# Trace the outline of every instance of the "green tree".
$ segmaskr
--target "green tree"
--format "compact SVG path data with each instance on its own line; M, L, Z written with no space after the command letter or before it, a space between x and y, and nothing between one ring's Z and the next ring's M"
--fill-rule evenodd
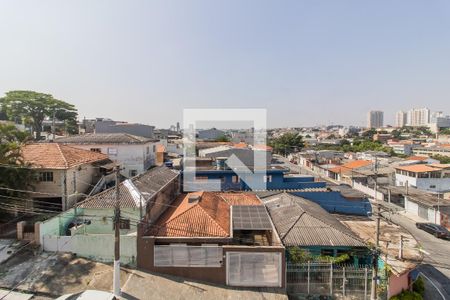
M440 129L439 134L446 135L450 135L450 128L446 128L441 130Z
M47 117L53 117L53 114L59 120L64 121L72 126L76 123L77 113L75 106L61 100L55 99L52 95L30 91L17 90L8 92L7 92L5 97L0 98L0 104L3 110L6 114L9 120L16 120L19 118L26 122L29 122L36 134L36 139L40 139L43 120Z
M286 154L291 152L295 150L299 150L304 147L304 143L301 135L297 133L286 133L281 136L277 138L275 138L269 141L269 145L273 148L275 153L281 154L282 153L286 155Z
M24 193L17 190L26 190L31 187L35 177L33 172L23 159L20 150L22 145L31 138L27 133L17 130L14 125L0 125L0 187L8 189L0 189L0 198L2 203L9 202L17 202L14 197L24 197ZM6 205L1 205L6 210L8 210ZM20 204L23 205L22 201Z
M433 156L432 157L432 158L437 160L442 164L450 164L450 157L448 156L439 155L435 155Z

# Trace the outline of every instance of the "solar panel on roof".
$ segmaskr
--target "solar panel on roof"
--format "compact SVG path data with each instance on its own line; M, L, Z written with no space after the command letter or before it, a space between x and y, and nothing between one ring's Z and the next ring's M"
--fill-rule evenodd
M232 206L232 212L233 230L271 230L272 228L270 218L264 206L262 205L238 205L236 206Z

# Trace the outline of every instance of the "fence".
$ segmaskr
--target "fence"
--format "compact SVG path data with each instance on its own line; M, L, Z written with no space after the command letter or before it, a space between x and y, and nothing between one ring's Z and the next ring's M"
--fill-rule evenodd
M357 299L370 299L370 292L372 273L371 267L363 266L356 267L352 265L346 266L336 266L332 264L324 263L314 263L292 264L288 263L286 267L287 281L287 291L289 295L328 295L334 298Z

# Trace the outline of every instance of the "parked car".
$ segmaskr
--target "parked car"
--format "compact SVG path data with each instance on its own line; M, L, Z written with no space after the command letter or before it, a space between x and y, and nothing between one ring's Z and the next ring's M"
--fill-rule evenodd
M117 298L112 293L108 292L101 291L95 290L87 290L85 291L73 294L67 294L60 297L55 300L116 300Z
M440 238L446 239L450 239L450 232L444 227L443 226L431 223L416 223L416 227L425 231L429 233L434 235L435 237Z

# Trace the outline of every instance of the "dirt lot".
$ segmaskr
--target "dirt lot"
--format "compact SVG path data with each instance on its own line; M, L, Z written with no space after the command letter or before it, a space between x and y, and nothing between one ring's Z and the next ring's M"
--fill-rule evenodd
M112 266L107 264L99 263L65 254L39 253L37 249L30 246L24 249L0 265L0 287L4 289L15 288L15 291L35 293L34 299L51 299L66 293L78 292L87 289L96 289L108 291L112 290ZM233 289L223 286L214 286L198 282L188 281L174 277L148 273L122 267L121 278L123 299L233 299L288 299L285 295L278 290L264 289Z

